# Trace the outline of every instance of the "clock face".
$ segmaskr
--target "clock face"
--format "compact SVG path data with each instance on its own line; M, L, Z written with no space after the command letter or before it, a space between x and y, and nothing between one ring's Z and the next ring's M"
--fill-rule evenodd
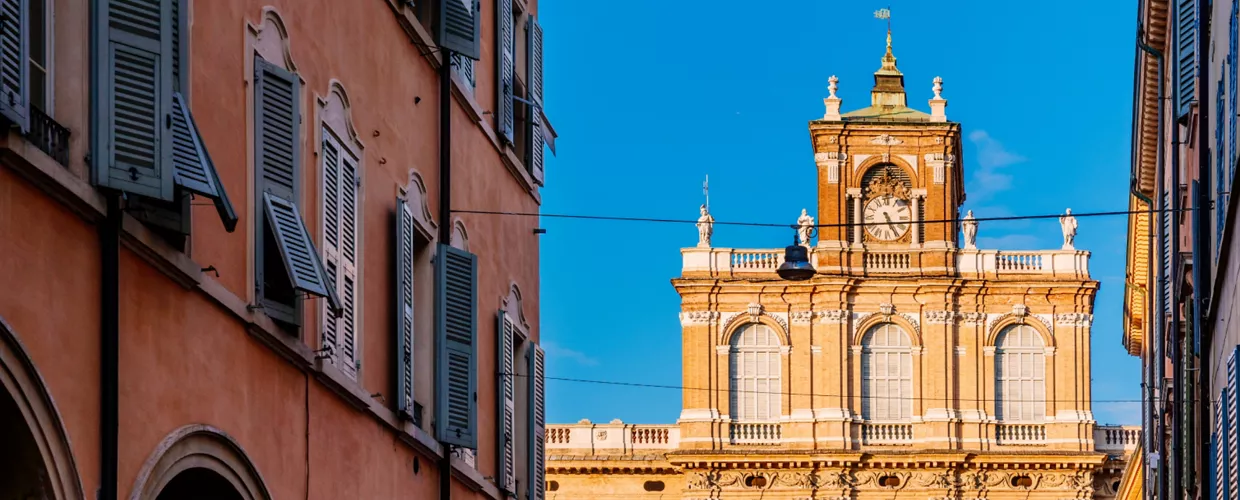
M868 201L864 209L864 220L866 232L876 239L886 241L896 240L902 236L911 228L911 211L908 202L890 195L885 195Z

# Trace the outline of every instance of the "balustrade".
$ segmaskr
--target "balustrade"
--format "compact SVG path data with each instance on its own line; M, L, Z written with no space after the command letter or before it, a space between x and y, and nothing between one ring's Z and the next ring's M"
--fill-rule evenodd
M730 424L730 440L732 444L778 444L781 439L781 425L778 423L756 423L734 422Z
M910 423L863 423L861 428L862 444L867 445L910 444L913 439L913 425Z
M1046 430L1044 424L998 424L996 427L996 441L998 445L1013 444L1044 444L1046 440Z

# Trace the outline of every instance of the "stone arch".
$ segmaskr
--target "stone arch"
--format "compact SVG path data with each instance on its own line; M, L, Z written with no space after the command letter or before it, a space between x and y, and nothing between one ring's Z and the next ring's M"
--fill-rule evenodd
M848 187L857 188L865 188L863 180L869 171L882 167L893 167L899 170L909 182L908 188L913 189L921 187L917 173L915 168L907 163L904 159L894 155L890 155L885 161L881 155L875 155L864 160L855 171L855 175L852 175Z
M992 321L989 326L989 330L986 335L984 347L995 347L999 334L1009 327L1015 325L1024 325L1032 327L1042 338L1045 347L1050 348L1056 347L1054 336L1047 325L1037 318L1031 318L1031 315L1019 315L1012 313L1008 313Z
M67 434L59 415L58 410L32 360L8 323L0 317L0 390L12 398L19 416L29 433L40 456L45 477L43 486L50 489L51 498L58 500L80 499L85 498Z
M751 315L747 313L741 313L734 316L725 322L721 330L721 336L719 345L730 345L732 341L732 337L746 325L758 323L769 326L776 334L782 346L786 347L791 345L790 338L787 328L775 318L765 313L757 315Z
M243 500L271 500L270 495L261 476L238 443L221 430L206 425L194 424L177 429L163 439L144 463L135 482L130 500L154 500L165 487L180 474L191 469L207 469L227 481Z
M864 336L869 330L878 325L884 323L891 323L900 327L909 337L914 348L923 346L922 338L919 327L900 314L892 314L872 313L862 318L855 323L851 341L851 345L856 346L861 346Z
M464 251L469 252L469 238L467 229L463 221L459 217L454 219L452 228L451 237L449 244L453 247Z
M260 23L256 25L252 22L246 21L248 41L253 53L261 57L269 63L277 65L290 72L297 73L297 68L291 53L291 47L287 28L281 16L276 8L272 6L265 6L262 10ZM246 59L250 59L249 54Z
M401 194L406 200L413 214L415 228L427 242L434 242L438 236L438 225L435 221L429 206L429 200L425 183L419 172L414 168L410 168L406 186L401 190Z

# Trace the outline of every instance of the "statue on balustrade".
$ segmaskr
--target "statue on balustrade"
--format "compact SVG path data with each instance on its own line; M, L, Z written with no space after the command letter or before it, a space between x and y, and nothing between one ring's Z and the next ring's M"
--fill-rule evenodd
M974 217L973 212L969 210L961 223L965 241L964 249L976 249L976 240L978 224Z
M1065 250L1074 250L1074 239L1077 232L1078 224L1074 216L1071 215L1071 209L1067 208L1065 214L1059 217L1064 243L1062 248Z
M699 232L699 241L697 246L705 248L710 247L713 230L714 219L708 212L706 205L700 206L700 216L696 225Z
M801 214L797 220L798 227L797 229L800 245L805 246L810 246L810 239L814 236L815 230L814 218L808 215L806 209L803 209Z

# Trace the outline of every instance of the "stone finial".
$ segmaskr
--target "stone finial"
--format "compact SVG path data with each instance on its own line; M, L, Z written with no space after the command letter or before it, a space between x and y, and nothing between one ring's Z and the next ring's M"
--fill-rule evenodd
M947 118L945 113L945 109L948 101L941 96L942 86L942 77L936 76L933 80L933 85L932 89L934 93L934 97L929 102L931 110L931 122L946 122Z
M829 121L841 121L840 111L842 100L836 96L838 78L833 74L829 79L829 96L823 100L826 110L823 119Z

